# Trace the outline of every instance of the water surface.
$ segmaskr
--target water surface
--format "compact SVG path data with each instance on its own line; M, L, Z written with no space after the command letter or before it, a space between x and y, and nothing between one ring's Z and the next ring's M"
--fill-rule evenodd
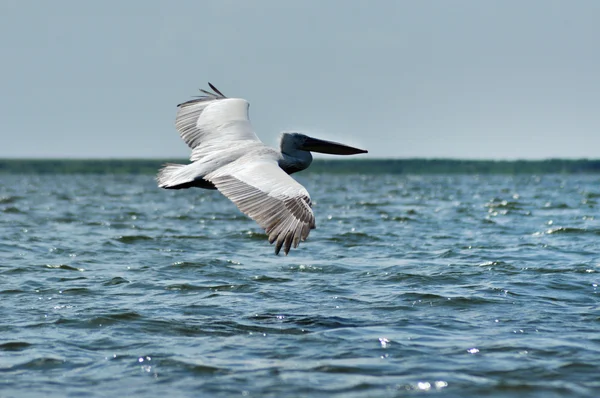
M166 191L157 189L150 175L0 175L0 396L5 397L44 396L286 396L391 397L418 394L442 396L596 396L600 390L600 310L598 293L600 254L600 177L548 175L504 176L379 176L308 174L297 177L312 194L318 229L289 256L275 256L262 230L217 192L200 190Z

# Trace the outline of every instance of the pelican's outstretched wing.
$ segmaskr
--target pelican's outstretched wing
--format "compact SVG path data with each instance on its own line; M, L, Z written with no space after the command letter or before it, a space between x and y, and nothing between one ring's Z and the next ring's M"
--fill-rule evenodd
M250 122L248 112L249 104L246 100L238 98L227 98L209 82L209 85L214 92L199 90L205 94L195 99L179 104L175 124L180 136L192 150L191 160L195 162L205 154L201 147L214 145L218 146L229 145L234 141L241 141L248 140L261 142L254 132Z
M277 255L283 246L286 256L292 246L296 248L300 242L305 240L311 229L315 228L315 219L311 207L310 197L306 189L283 171L273 158L258 156L243 158L206 176L206 179L212 182L218 190L235 203L238 208L258 223L268 234L270 243L276 242L275 252Z

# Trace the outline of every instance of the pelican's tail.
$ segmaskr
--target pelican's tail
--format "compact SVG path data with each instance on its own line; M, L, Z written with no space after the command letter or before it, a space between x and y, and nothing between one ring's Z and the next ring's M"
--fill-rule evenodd
M189 181L180 181L182 180L179 175L181 170L186 166L179 164L168 163L160 170L156 178L157 183L160 188L170 189L174 189L176 186Z
M160 188L169 189L182 189L194 187L209 189L215 189L213 184L205 180L200 176L198 175L197 171L193 166L193 164L187 165L168 163L161 169L157 175L156 180Z

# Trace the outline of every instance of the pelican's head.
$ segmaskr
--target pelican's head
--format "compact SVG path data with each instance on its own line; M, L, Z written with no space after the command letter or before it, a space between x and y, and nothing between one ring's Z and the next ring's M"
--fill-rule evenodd
M325 154L348 155L367 153L368 151L352 147L335 142L313 138L303 134L297 133L283 133L280 144L282 154L283 153L290 154L290 155L299 150L303 151L325 153Z

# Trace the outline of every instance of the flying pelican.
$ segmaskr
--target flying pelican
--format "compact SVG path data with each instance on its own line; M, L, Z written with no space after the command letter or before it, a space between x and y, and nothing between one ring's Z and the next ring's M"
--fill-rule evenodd
M175 124L180 136L191 149L190 164L165 164L156 177L159 187L167 189L178 189L194 187L218 190L229 199L243 212L259 224L268 233L269 243L276 242L274 254L278 254L283 246L286 256L292 246L296 248L300 242L306 239L311 229L316 227L310 196L306 189L288 175L308 168L312 161L311 151L330 154L343 155L361 154L368 151L333 142L317 139L298 133L283 133L280 140L280 152L262 143L253 130L248 116L249 104L245 99L227 97L210 83L208 83L213 92L200 89L203 94L195 99L179 104Z

